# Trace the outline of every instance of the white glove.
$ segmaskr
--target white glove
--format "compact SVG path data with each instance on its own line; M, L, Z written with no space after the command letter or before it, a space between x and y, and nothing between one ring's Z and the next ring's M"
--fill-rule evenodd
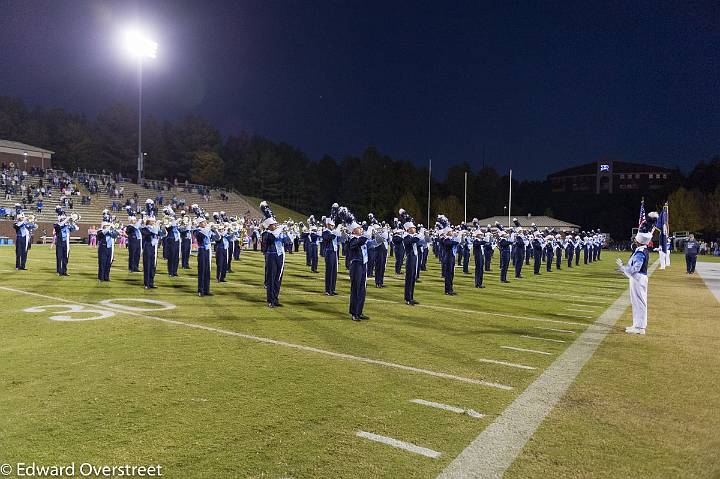
M617 266L620 268L622 268L624 265L623 261L619 258L617 258L616 261Z

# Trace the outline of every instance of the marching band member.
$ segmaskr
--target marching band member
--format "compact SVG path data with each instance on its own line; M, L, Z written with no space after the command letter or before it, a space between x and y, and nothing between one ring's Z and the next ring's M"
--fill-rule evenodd
M167 207L164 211L167 217L170 218L170 222L168 226L163 226L166 231L166 236L164 250L164 255L167 260L167 265L168 275L171 277L177 277L177 275L180 259L181 236L175 214L171 207Z
M579 234L578 233L575 237L575 265L579 267L580 257L580 252L582 248L583 250L583 245L582 240Z
M126 227L126 232L128 240L128 268L130 272L139 272L139 266L142 246L141 221L137 220L133 212L128 218L128 224Z
M485 260L485 272L491 271L491 263L494 250L496 243L494 238L490 232L491 228L491 224L487 224L487 229L489 236L488 241L486 242L484 254Z
M483 282L484 268L484 248L486 243L485 234L479 227L474 233L475 238L473 240L473 253L475 264L475 288L484 288Z
M515 273L515 278L522 278L521 273L524 261L525 247L525 239L519 221L515 217L513 221L516 227L514 233L514 241L512 241L513 264Z
M340 229L335 227L335 218L340 205L334 203L331 208L331 215L325 218L325 227L322 233L322 251L325 261L325 295L329 296L338 295L335 291L336 287L339 259L338 260L339 247Z
M401 210L401 221L405 221L403 225L405 232L403 239L403 247L406 259L405 268L406 266L405 274L404 297L406 304L413 306L418 303L414 300L414 296L415 284L418 278L419 262L419 257L421 253L421 241L423 241L419 235L410 215Z
M512 242L511 242L507 232L503 228L501 224L496 222L496 226L498 229L499 240L498 238L498 247L500 254L500 281L503 283L510 283L507 279L507 274L510 262L510 250Z
M379 225L373 230L375 243L374 251L375 259L374 268L375 266L374 277L376 288L384 288L384 278L387 260L389 240L389 233L387 225L383 224L384 225Z
M56 206L57 222L53 226L57 238L56 253L56 271L59 276L70 276L67 272L67 265L69 260L70 238L70 233L79 230L79 226L72 221L72 219L67 216L62 208Z
M206 296L211 296L210 288L211 260L210 258L211 254L212 243L218 238L218 234L209 227L207 219L203 216L196 218L197 223L197 227L192 229L192 234L194 234L197 242L198 248L197 260L198 262L198 287L197 291L199 297Z
M114 255L114 244L115 240L118 236L118 232L112 227L111 223L107 221L103 221L101 225L101 229L97 231L98 271L98 282L110 281L110 270Z
M15 203L16 213L16 220L13 224L13 227L16 231L15 249L16 255L16 270L26 270L26 263L28 251L31 247L31 238L32 232L37 226L29 221L24 214L20 205L20 204Z
M279 295L284 267L285 251L285 244L289 241L288 237L278 225L267 203L264 201L260 204L260 208L266 218L262 224L265 229L261 235L261 249L265 256L266 268L266 291L268 307L272 308L280 306L279 299Z
M650 212L640 226L635 238L638 245L625 266L620 258L616 259L617 271L623 274L629 279L630 297L632 306L633 324L626 329L626 333L644 335L647 325L647 299L648 277L647 273L649 258L648 244L651 240L659 216L657 212Z
M558 232L555 236L555 252L556 270L560 270L561 268L562 256L562 252L564 249L563 241L560 234Z
M146 224L141 226L140 230L142 237L142 252L143 262L144 284L144 289L153 289L157 287L153 284L156 271L157 250L160 239L166 236L166 230L157 226L155 216L146 216Z
M574 255L575 247L575 243L572 235L566 233L565 240L565 255L567 259L567 264L568 268L572 268L573 259Z
M216 280L218 283L222 282L226 282L226 275L228 268L228 256L229 258L228 250L230 243L230 239L224 223L221 223L217 230L218 236L214 243L216 266Z
M460 241L457 231L453 231L448 224L442 231L443 238L441 244L443 251L443 265L445 289L445 294L452 296L456 294L453 287L455 262L455 258Z
M583 232L583 263L588 265L589 259L590 239L586 232Z
M543 254L544 246L544 242L540 231L536 230L534 233L534 237L531 243L532 244L534 265L533 264L534 275L540 275L541 263Z
M403 230L400 222L398 218L394 218L394 229L392 238L392 242L394 246L395 260L395 274L401 274L405 254L403 242ZM401 216L406 212L403 208L398 211Z
M554 249L554 238L552 235L548 234L545 239L545 247L544 251L546 260L546 272L552 272L551 266L552 268Z
M178 225L178 229L180 236L181 243L180 245L181 269L190 269L189 261L190 259L192 243L192 229L188 227L186 213L183 209L180 214L181 216L180 224Z
M350 266L349 270L350 278L350 297L349 312L353 321L368 320L369 318L363 312L366 294L367 270L367 250L369 241L370 232L364 232L362 226L355 221L353 215L346 211L346 222L351 233L347 243L347 250L350 261Z

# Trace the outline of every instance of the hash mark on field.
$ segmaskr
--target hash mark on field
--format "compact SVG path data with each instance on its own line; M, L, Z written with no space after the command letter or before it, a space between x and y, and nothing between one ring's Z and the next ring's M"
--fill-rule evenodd
M515 368L529 370L533 370L538 369L535 367L502 361L482 358L477 359L481 362L502 365Z
M575 334L576 332L577 331L559 329L540 327L534 327L537 329L545 330L550 331L564 333L571 334Z
M546 341L551 342L562 343L566 342L563 340L548 338L538 337L526 335L522 335L522 337L530 339Z
M552 313L559 316L577 318L592 319L592 316L582 315L571 314L559 313Z
M480 418L484 417L484 414L479 413L471 409L465 409L454 406L444 404L425 400L421 399L413 399L408 402L427 406L444 410L460 414L465 414L471 417L476 418Z
M526 352L545 355L552 355L552 353L530 349L508 346L500 346L500 348L510 350L522 352Z
M590 313L594 313L597 311L595 310L590 310L586 309L574 308L566 307L565 309L569 311L586 312Z
M108 306L85 303L8 287L0 286L0 290L24 294L67 303L93 307L93 308L131 315L175 325L208 331L225 335L238 337L261 343L277 345L293 349L322 354L335 358L361 362L392 368L463 382L491 387L504 390L513 390L512 386L490 382L478 379L464 377L442 372L424 369L397 363L346 354L288 342L218 328L148 315L133 311L118 309Z
M440 457L441 453L437 451L410 443L387 437L364 431L357 431L356 435L373 441L378 442L411 452L435 459Z

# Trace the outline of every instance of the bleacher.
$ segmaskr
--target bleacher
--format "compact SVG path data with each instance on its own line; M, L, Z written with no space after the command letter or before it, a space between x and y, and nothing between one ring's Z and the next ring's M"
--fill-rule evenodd
M109 175L105 175L104 179L111 182L118 189L123 188L123 198L116 198L108 193L107 188L102 185L103 175L91 174L97 179L99 191L92 193L81 183L79 174L74 176L74 185L81 195L72 195L73 209L66 208L67 213L75 212L81 215L81 225L99 225L102 219L102 210L108 208L122 223L126 223L127 215L125 209L126 200L132 198L137 192L137 201L143 208L147 197L155 200L159 196L163 196L163 205L156 205L161 212L163 206L171 205L172 196L185 201L185 210L189 212L191 204L196 203L207 212L224 211L231 216L243 216L258 217L262 216L257 205L252 205L242 196L231 191L210 189L208 202L199 191L206 189L199 185L174 184L162 181L148 180L140 185L127 181L114 181ZM56 219L55 209L60 203L61 194L57 188L53 188L51 196L44 196L42 213L38 214L36 210L37 197L33 203L27 205L25 211L36 215L36 223L54 223ZM5 191L0 197L0 209L4 208L7 214L14 215L14 203L21 203L22 195L19 191L9 199L5 199ZM37 185L40 176L29 176L25 181L25 185L32 186ZM45 170L45 178L51 174L63 174L55 170ZM82 196L90 197L90 203L83 205L81 201ZM151 188L146 188L145 184L162 187L162 191ZM113 202L120 206L115 212L111 209ZM221 194L227 195L227 201L221 200ZM47 185L47 178L43 181Z

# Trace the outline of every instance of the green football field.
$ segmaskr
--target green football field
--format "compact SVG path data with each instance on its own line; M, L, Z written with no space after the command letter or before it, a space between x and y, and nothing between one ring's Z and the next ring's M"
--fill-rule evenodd
M171 279L159 260L155 291L142 289L142 273L127 273L127 253L118 251L109 283L98 284L96 251L86 246L72 246L68 277L57 277L53 250L36 244L29 253L28 271L14 271L14 248L0 248L0 331L0 463L126 465L161 465L163 477L193 478L268 477L387 478L436 477L505 411L566 358L565 351L585 340L583 334L628 288L624 277L613 272L615 255L605 251L601 262L535 276L526 266L523 279L500 285L496 253L492 272L486 274L486 289L474 289L472 276L456 269L456 297L445 297L437 261L432 256L416 290L417 307L403 304L403 277L395 275L390 257L384 290L369 284L365 312L371 320L353 323L347 314L349 282L341 264L336 297L323 296L323 274L310 274L303 252L287 256L280 298L283 308L269 309L265 303L262 254L245 251L225 284L212 283L213 297L196 297L195 256L190 269ZM505 477L716 477L720 474L718 350L720 343L718 304L699 277L684 275L679 255L670 269L651 275L649 329L646 338L624 335L630 313L623 308L616 324L601 325L600 346L554 407L508 469ZM521 425L523 418L506 412L505 418Z

